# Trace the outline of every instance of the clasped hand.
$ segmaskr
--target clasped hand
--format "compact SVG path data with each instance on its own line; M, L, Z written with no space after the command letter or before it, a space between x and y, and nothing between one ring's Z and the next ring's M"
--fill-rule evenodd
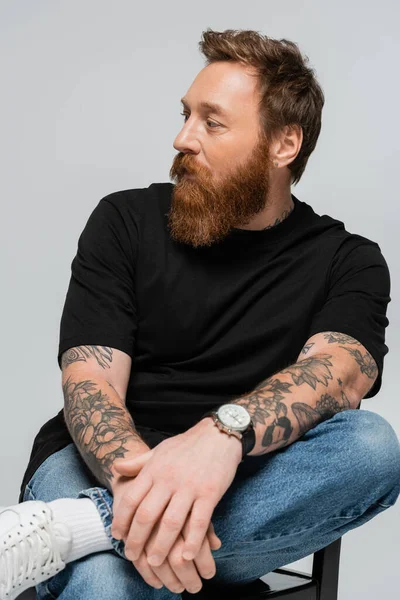
M123 477L137 476L129 482L129 493L114 495L114 515L111 532L115 539L125 539L125 556L135 564L145 550L148 563L160 577L155 567L161 569L172 548L175 553L178 546L181 556L177 558L182 564L201 555L204 551L205 536L213 533L211 518L215 507L233 481L241 456L241 445L236 439L231 438L214 427L211 420L205 419L184 433L167 439L151 450L133 458L119 459L114 462L114 467ZM159 560L152 559L155 554Z

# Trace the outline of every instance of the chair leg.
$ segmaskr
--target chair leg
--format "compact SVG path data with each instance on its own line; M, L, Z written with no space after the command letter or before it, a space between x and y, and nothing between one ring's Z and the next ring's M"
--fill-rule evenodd
M339 538L326 547L314 553L313 562L312 577L320 582L319 595L319 600L337 600L338 594L339 567L340 561L341 538Z

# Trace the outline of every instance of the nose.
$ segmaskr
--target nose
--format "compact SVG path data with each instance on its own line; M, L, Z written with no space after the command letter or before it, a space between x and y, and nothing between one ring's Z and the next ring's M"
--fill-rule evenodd
M187 153L198 154L200 150L200 146L199 142L194 134L193 129L191 130L189 126L186 123L182 129L176 137L174 141L173 146L177 151L187 154Z

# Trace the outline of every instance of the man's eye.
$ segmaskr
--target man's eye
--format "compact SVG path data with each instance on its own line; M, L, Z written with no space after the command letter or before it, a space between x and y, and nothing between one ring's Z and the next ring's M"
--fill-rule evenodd
M211 127L209 128L214 128L219 127L219 124L213 122L213 121L208 120L205 122L213 124L216 127ZM186 119L188 116L186 113L179 113L186 118L183 120L186 122Z

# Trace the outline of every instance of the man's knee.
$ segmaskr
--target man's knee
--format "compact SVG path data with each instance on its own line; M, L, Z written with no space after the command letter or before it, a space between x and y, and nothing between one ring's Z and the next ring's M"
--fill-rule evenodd
M76 561L67 564L64 570L44 583L56 598L62 593L64 598L85 598L89 599L106 598L110 600L121 600L121 598L130 598L134 599L145 597L149 594L150 586L143 579L132 563L118 556L112 551L106 551L88 555Z
M346 433L343 437L343 450L348 456L350 468L354 467L354 477L360 477L384 493L400 487L400 444L394 429L388 421L377 413L363 409L344 411L336 414L334 418L347 426L342 430Z
M95 478L90 475L78 453L74 444L71 444L49 456L36 470L28 484L31 492L28 499L35 499L47 502L60 498L76 498L80 490L89 488L95 484Z

